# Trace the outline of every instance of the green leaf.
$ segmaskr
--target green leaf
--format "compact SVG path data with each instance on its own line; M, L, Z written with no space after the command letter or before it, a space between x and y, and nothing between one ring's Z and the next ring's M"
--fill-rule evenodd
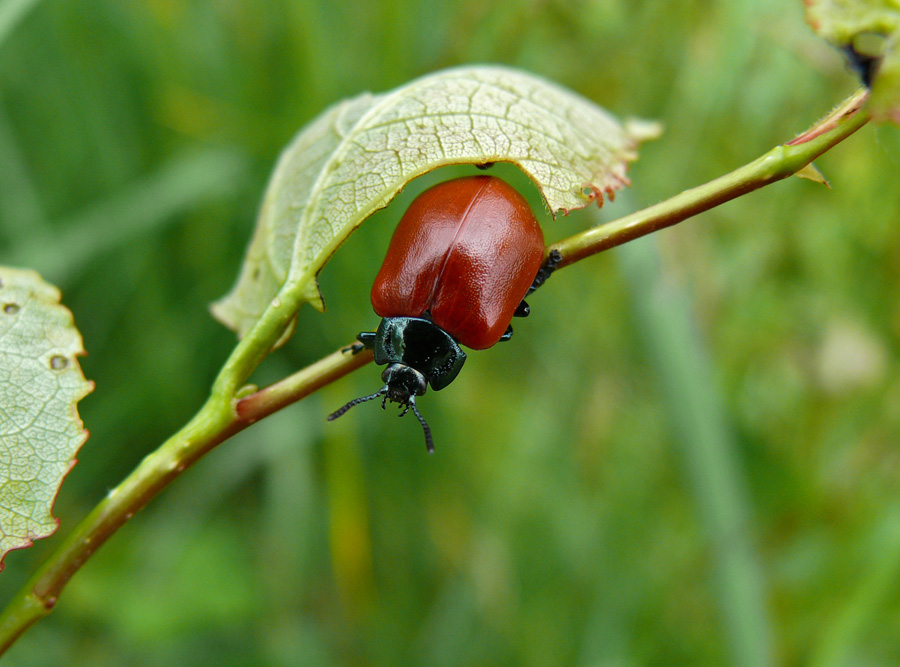
M890 121L900 125L900 0L806 0L807 7L806 14L807 20L817 33L835 46L850 54L851 64L861 71L864 82L868 84L871 90L867 108L874 121Z
M30 546L33 540L48 536L56 530L58 521L51 516L51 507L64 477L74 464L74 456L87 437L76 408L76 403L93 389L93 383L85 380L76 357L84 352L80 334L75 327L71 313L60 304L60 292L34 272L0 267L0 566L7 551Z
M809 180L824 185L830 189L830 185L828 181L822 173L816 166L814 163L810 163L798 171L794 175L796 177Z
M302 130L282 154L267 189L257 226L236 285L228 295L212 306L213 315L243 337L271 304L310 302L320 310L324 307L314 278L334 251L370 214L385 206L413 178L447 164L507 162L517 165L536 183L553 215L581 208L628 184L625 174L628 162L635 159L638 141L658 135L658 125L638 122L623 125L598 105L552 83L523 72L497 66L477 66L447 70L426 76L388 93L377 95L365 94L333 106Z

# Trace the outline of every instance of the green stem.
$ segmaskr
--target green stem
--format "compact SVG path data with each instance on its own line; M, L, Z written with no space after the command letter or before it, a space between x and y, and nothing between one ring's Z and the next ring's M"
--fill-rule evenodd
M769 184L794 175L821 155L865 125L870 117L858 108L865 98L865 90L860 90L846 101L814 128L789 144L779 145L747 165L703 185L684 191L670 199L550 245L546 251L557 250L563 257L558 267L567 266L584 258L670 226ZM800 141L808 135L812 138Z
M192 420L154 452L145 458L132 473L107 495L73 531L9 604L0 619L0 654L4 651L29 627L52 610L60 593L70 578L110 536L187 467L216 445L242 428L234 418L230 406L210 398Z
M296 284L286 283L264 312L254 326L239 342L220 372L212 388L212 397L230 401L238 392L241 386L249 377L275 345L284 332L293 326L293 321L302 303L303 290L296 288Z
M348 348L343 348L282 380L237 401L236 410L238 417L249 424L259 420L307 396L322 387L372 361L373 355L372 350L364 350L356 354L344 351Z
M216 378L209 400L187 424L150 455L91 512L45 562L0 615L0 656L33 624L50 613L64 586L101 544L189 466L220 443L246 427L372 360L370 353L351 354L338 351L270 387L237 399L244 383L290 325L301 304L303 290L286 284L251 331L240 341ZM682 193L662 203L556 243L548 249L561 251L562 266L678 222L736 197L793 174L864 125L868 118L857 109L864 96L860 92L830 117L790 145L779 146L748 165L707 184Z
M0 617L0 656L30 627L51 612L61 592L71 577L105 541L164 488L192 464L217 445L256 421L370 361L371 354L350 355L339 351L267 389L235 401L238 390L289 325L299 305L291 300L276 299L257 324L238 344L217 378L208 401L187 424L146 458L88 514L10 602ZM286 388L294 398L285 399Z

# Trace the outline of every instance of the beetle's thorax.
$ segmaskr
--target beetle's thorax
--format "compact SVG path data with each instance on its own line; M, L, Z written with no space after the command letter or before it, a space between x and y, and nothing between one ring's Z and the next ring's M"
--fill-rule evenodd
M410 396L421 395L429 384L436 392L447 386L456 376L464 363L466 356L456 341L450 335L427 318L395 317L383 319L372 340L375 363L388 365L382 377L389 387L393 385L398 388L406 387Z

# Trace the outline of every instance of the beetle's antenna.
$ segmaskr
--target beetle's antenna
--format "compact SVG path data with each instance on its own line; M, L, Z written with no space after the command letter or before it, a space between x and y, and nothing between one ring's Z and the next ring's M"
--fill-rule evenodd
M425 437L426 445L429 454L434 454L434 445L431 430L429 426L418 410L415 403L415 396L410 397L409 405L412 409L414 414L420 423L423 429Z
M354 399L350 401L339 409L328 415L327 420L332 421L343 415L351 408L359 404L387 394L387 386L372 394Z

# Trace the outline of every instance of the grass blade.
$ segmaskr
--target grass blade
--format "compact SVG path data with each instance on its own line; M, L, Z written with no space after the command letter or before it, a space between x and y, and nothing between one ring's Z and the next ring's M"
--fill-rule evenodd
M771 629L765 606L765 585L753 544L750 500L746 491L733 437L719 396L715 389L710 363L694 325L688 295L661 276L658 248L655 237L629 243L617 253L624 273L631 286L636 315L665 394L671 421L692 486L715 566L718 599L732 651L734 665L771 665Z
M0 46L1 48L5 40L12 32L18 24L27 14L32 9L38 4L39 0L6 0L0 2Z
M19 264L40 268L58 282L66 280L89 264L95 257L178 219L179 214L196 207L199 203L227 195L238 190L245 170L245 164L238 154L228 151L209 149L201 152L192 152L173 158L156 172L115 194L109 199L93 206L61 224L55 243L48 244L39 239L17 249L16 260Z

